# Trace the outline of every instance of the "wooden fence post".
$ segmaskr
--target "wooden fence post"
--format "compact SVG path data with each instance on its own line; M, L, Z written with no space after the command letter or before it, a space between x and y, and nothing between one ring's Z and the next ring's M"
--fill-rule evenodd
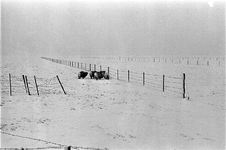
M38 96L39 94L38 85L37 84L36 77L34 76L35 83L37 92Z
M209 61L207 61L207 66L209 66Z
M117 68L117 80L119 80L119 72Z
M10 90L10 94L9 92L10 96L12 96L12 92L11 79L11 74L9 74L9 80Z
M128 83L130 81L130 77L129 70L128 71Z
M90 68L90 72L91 70L91 64L89 64Z
M30 93L28 82L27 76L25 76L25 81L27 86L28 94L28 95L32 95Z
M109 73L109 66L108 68L108 75Z
M66 96L66 93L64 89L62 84L61 83L59 78L58 75L56 76L58 80L63 91Z
M185 73L183 73L183 98L185 98L186 97L185 92L186 92L185 89L185 84L186 86L185 81Z
M96 64L94 64L94 71L96 71Z
M64 150L71 150L71 146L67 146L69 147L64 147Z
M24 83L26 93L28 93L27 90L26 83L24 75L22 75L22 76Z
M145 73L143 71L143 87L145 84Z
M165 89L165 87L164 89L165 85L165 75L163 75L163 93Z
M102 71L101 64L100 66L100 71Z

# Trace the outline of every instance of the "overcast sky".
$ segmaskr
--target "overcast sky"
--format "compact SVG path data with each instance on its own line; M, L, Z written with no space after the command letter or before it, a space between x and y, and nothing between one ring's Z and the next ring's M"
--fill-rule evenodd
M60 55L64 54L77 55L141 55L145 56L162 55L225 55L225 5L223 1L212 1L208 3L208 1L173 1L149 2L145 1L139 2L139 0L131 2L109 2L94 2L88 1L84 2L72 0L62 1L18 1L3 0L1 6L1 20L2 54L9 54L13 55L17 54L48 55L55 54Z

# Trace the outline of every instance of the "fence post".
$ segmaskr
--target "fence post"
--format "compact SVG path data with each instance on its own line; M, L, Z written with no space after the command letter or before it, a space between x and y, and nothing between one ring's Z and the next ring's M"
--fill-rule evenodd
M129 77L130 73L129 75L129 69L128 71L128 83L130 80L130 75Z
M101 64L100 66L100 71L102 71Z
M90 68L89 66L91 72L91 64L89 64Z
M109 66L108 68L108 75L109 73Z
M64 89L62 84L61 83L59 78L58 75L56 76L59 82L64 93L66 96L66 93Z
M119 80L119 72L117 68L117 80Z
M12 92L11 79L11 74L9 74L9 78L10 90L10 96L12 96Z
M185 73L183 73L183 98L185 98L186 97L185 92L186 92L185 89L185 84L186 86L185 81Z
M164 85L165 79L165 75L163 75L163 93L164 91Z
M209 61L207 61L207 66L209 66Z
M71 150L71 146L67 146L69 147L64 147L64 150Z
M198 64L198 59L197 61L197 66Z
M36 88L38 96L39 94L38 87L35 75L34 77Z
M143 71L143 87L145 84L145 73Z
M96 64L94 64L94 71L96 71Z
M28 80L26 75L25 77L25 81L27 86L28 94L29 95L31 95L29 89Z
M28 93L27 90L26 83L24 75L22 75L22 76L24 83L26 93Z

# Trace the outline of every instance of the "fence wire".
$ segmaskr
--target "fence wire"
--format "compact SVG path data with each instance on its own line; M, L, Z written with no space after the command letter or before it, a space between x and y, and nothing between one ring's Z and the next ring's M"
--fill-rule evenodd
M29 88L30 95L34 95L37 94L37 89L40 95L41 94L60 94L62 93L60 85L56 77L53 77L49 79L48 78L44 78L36 77L37 88L36 86L34 78L34 76L26 76L27 78L27 82L25 83L24 79L23 81L23 76L18 76L12 75L11 78L11 91L13 95L19 95L28 93L27 89L28 90ZM1 93L4 94L10 93L10 86L9 75L8 77L4 75L5 76L1 76L1 81L0 79L1 85Z
M108 150L108 148L100 149L101 148L87 147L75 146L62 144L50 141L45 140L38 138L37 138L26 136L19 135L6 132L0 131L1 134L10 135L8 136L16 137L20 138L27 139L39 142L42 142L47 144L58 145L56 146L43 147L33 148L30 149L44 149L48 148L61 149L65 147L69 147L69 146L74 149L80 149L95 150Z
M184 85L183 81L183 77L174 76L166 75L155 74L140 72L136 72L128 70L119 70L115 68L104 66L101 65L102 69L103 70L108 71L109 68L109 74L111 78L115 78L121 81L126 81L134 83L143 85L148 87L152 87L162 91L168 91L180 94L184 94L183 91ZM148 61L159 62L163 61L166 63L167 60L164 58L142 58L143 61ZM91 65L91 70L100 70L100 65L92 64ZM77 62L77 68L81 69L85 68L81 66L87 63L81 63ZM61 62L61 61L57 59L45 58L43 58L54 62ZM171 59L172 62L177 63L181 63L181 60L177 61L173 59ZM134 59L135 60L139 60L136 58L126 58L131 61ZM125 60L127 59L119 56L119 60ZM63 60L65 61L64 63L70 65L69 61ZM88 67L90 68L89 64Z

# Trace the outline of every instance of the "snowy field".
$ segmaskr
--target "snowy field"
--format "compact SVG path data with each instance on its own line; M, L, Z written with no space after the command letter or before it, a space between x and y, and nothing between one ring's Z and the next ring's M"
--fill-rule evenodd
M18 148L22 147L33 148L41 148L71 146L78 149L119 149L184 150L216 150L225 149L225 62L222 57L218 62L215 58L209 59L209 67L204 60L202 65L195 65L197 58L193 64L187 65L185 60L180 63L170 63L171 59L167 59L166 63L152 62L154 60L141 61L135 60L131 61L127 61L112 59L98 59L75 57L52 56L52 58L69 60L79 62L96 64L97 66L102 65L104 69L110 67L121 70L137 72L161 75L182 77L182 73L186 73L186 93L189 99L183 99L181 94L170 92L162 92L154 88L112 78L111 80L93 80L88 77L84 79L77 79L77 74L80 69L56 63L42 59L39 57L26 57L22 58L16 57L2 57L1 70L1 148ZM30 89L31 95L26 94L23 84L22 75L27 75L29 84L33 85L33 76L37 76L37 82L40 87L40 95L38 96L34 87ZM9 73L11 74L13 87L12 96L9 96ZM64 94L55 76L58 75L67 94Z

